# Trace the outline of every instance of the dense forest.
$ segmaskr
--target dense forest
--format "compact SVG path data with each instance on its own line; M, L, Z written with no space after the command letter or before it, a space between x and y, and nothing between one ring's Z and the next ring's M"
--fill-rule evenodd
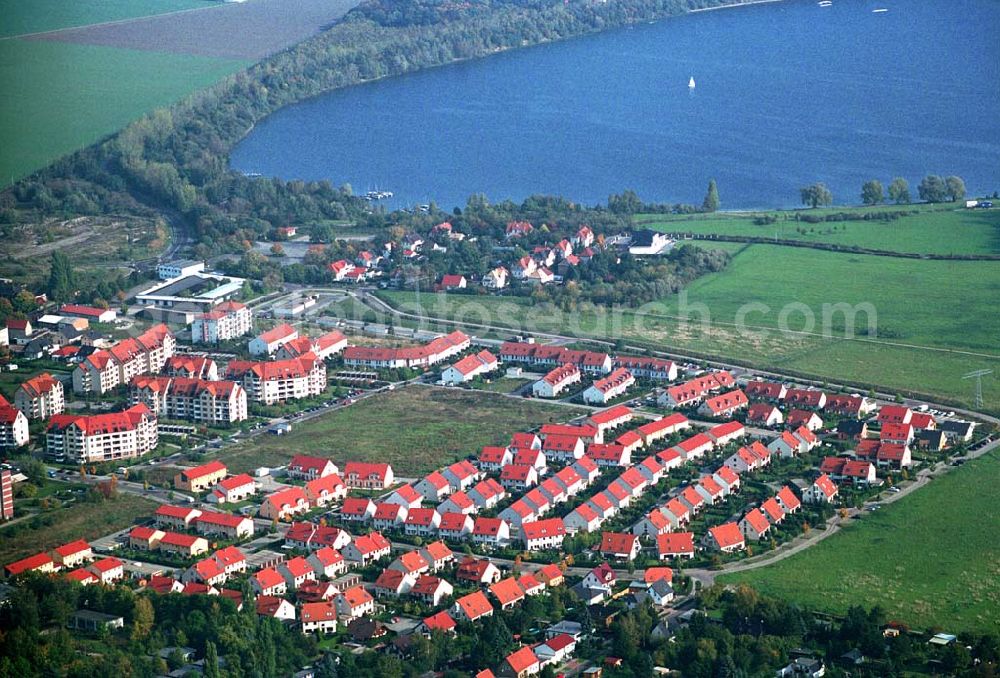
M345 188L317 182L247 177L228 168L228 152L257 122L283 106L332 89L500 51L677 14L698 7L734 4L731 0L627 0L615 3L549 0L454 3L370 0L349 13L341 23L173 106L148 115L107 140L69 156L0 193L0 229L49 218L107 214L164 215L187 227L197 243L196 256L234 250L281 224L302 224L319 219L365 218L367 204Z

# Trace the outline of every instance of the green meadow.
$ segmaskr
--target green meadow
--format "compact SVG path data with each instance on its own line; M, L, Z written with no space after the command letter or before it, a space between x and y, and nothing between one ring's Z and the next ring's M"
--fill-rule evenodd
M823 243L905 253L968 254L1000 254L1000 209L984 210L971 210L948 205L903 205L877 207L816 210L798 210L752 213L718 213L707 215L645 215L637 218L638 223L646 227L666 232L688 232L696 234L797 240L806 243ZM823 215L834 212L869 213L903 211L917 212L891 221L846 221L811 224L794 220L797 215ZM775 223L757 224L755 220L763 216L775 217Z
M1000 459L996 451L950 472L903 499L864 516L823 541L802 552L764 568L718 578L724 584L747 583L763 593L787 598L806 608L842 613L851 605L882 606L889 619L898 619L916 628L939 627L947 632L972 631L997 633L1000 629L1000 546L994 536L1000 528L1000 504L996 501L995 488L1000 479Z
M211 7L217 4L208 0L74 0L70 2L63 0L0 0L0 14L3 18L0 28L0 38L23 35L135 18L183 10Z
M473 454L478 455L484 445L507 444L512 433L527 430L545 423L566 421L583 413L581 409L507 397L483 391L412 386L363 399L352 405L295 425L290 434L279 436L263 435L249 443L226 450L219 457L234 472L247 471L257 466L285 464L295 453L306 453L329 458L342 465L346 461L380 461L390 463L398 476L419 476Z
M43 167L62 156L84 147L116 131L157 107L166 106L245 67L247 63L242 61L45 41L0 40L0 91L4 92L0 108L0 185L6 185Z

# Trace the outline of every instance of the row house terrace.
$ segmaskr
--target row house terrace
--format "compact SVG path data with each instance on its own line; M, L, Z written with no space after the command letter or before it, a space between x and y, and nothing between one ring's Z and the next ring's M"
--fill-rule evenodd
M344 361L346 366L356 368L391 369L404 367L413 368L426 367L439 363L463 352L471 346L471 339L462 331L457 331L435 339L425 345L414 347L391 348L351 346L344 350Z
M720 371L707 374L669 388L657 398L660 406L677 408L697 405L710 393L734 386L736 381L728 371Z
M525 342L504 342L500 351L500 358L505 362L519 362L534 366L545 366L552 367L568 364L576 365L583 372L593 375L602 375L610 373L613 369L611 357L605 353L570 349L563 346L555 346Z

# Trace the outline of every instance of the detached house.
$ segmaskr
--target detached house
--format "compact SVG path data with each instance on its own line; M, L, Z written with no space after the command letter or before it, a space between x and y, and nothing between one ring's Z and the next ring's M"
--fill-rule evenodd
M710 528L703 539L703 544L706 548L727 553L745 549L745 539L737 523L729 522L721 525Z
M638 556L641 549L638 536L632 534L609 532L603 532L600 547L600 552L603 557L619 560L633 561Z
M795 429L799 427L804 427L810 431L817 431L823 428L823 419L814 411L799 409L794 409L790 411L786 420L786 424L789 429Z
M502 576L498 567L487 559L477 559L470 556L461 561L456 572L456 578L460 581L472 583L479 585L487 585L499 581Z
M452 595L454 590L452 585L448 581L432 575L425 574L420 576L409 592L410 595L436 608L446 598Z
M823 473L808 487L803 491L803 501L807 503L833 503L837 497L838 489L836 485L833 481L827 474Z
M334 602L338 615L344 617L351 619L357 619L363 616L372 614L374 611L374 599L362 586L357 586L341 593L335 597Z
M492 584L488 587L490 592L496 599L499 604L501 610L510 609L525 598L525 593L514 577L509 577L498 582Z
M452 615L457 619L472 622L485 617L492 616L493 612L493 607L486 596L482 591L476 591L458 599L455 603L452 609Z
M757 541L761 540L769 531L771 527L770 522L757 507L746 513L739 523L739 528L746 539Z
M324 577L331 578L335 577L346 571L346 562L343 556L336 550L333 547L325 546L311 553L307 558L307 560L316 574Z
M331 634L336 632L337 626L337 613L334 605L329 602L315 602L303 604L300 617L302 632L306 634L314 633L323 634Z
M388 502L384 502L377 505L372 520L372 526L377 530L390 530L399 528L406 519L408 512L408 508L399 504Z
M446 384L456 385L470 381L480 375L495 371L499 366L497 358L486 349L478 353L467 356L443 370L441 379Z

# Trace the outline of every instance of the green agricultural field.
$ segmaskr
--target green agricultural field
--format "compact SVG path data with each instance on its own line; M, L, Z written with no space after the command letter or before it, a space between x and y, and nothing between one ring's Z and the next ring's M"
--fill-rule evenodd
M906 253L967 254L1000 254L1000 210L969 210L952 206L914 206L852 208L825 210L780 211L763 213L717 213L709 215L650 215L637 217L638 222L646 227L666 232L684 232L792 240L817 243L827 243ZM863 220L812 224L794 220L797 215L822 215L828 212L886 212L900 210L918 212L889 222ZM753 222L756 218L765 214L778 219L774 224L759 225Z
M154 15L177 11L211 7L217 4L208 0L76 0L69 2L62 0L34 0L27 2L20 0L0 0L0 16L4 17L0 29L0 38L36 33Z
M286 464L295 453L306 453L331 458L340 465L347 461L385 461L392 465L398 476L422 475L443 465L479 452L484 445L506 444L513 432L526 430L544 423L566 420L584 413L581 409L542 403L469 390L411 386L406 388L377 395L345 408L293 427L291 434L280 436L261 436L247 444L224 451L219 457L233 472L243 472L258 466Z
M713 322L734 323L741 307L748 303L761 303L771 307L771 312L751 312L746 319L747 323L774 328L779 326L779 312L788 304L805 304L817 318L815 331L819 331L823 304L872 304L877 312L879 334L883 340L914 344L981 351L1000 357L1000 316L994 310L995 301L1000 295L1000 265L993 262L925 261L802 250L777 246L754 245L735 256L725 271L695 280L687 289L689 304L702 303L709 308ZM806 328L800 314L793 312L788 323L792 330ZM675 298L666 302L667 314L676 313L680 305ZM834 319L834 327L843 320Z
M718 578L724 584L746 582L763 593L789 598L802 606L841 614L851 605L882 606L890 619L899 619L917 628L937 626L950 632L971 631L998 633L1000 624L1000 546L994 536L1000 528L1000 508L994 491L1000 479L1000 458L996 451L949 473L898 502L888 505L801 553L764 568Z
M187 95L245 67L248 62L178 54L170 54L56 42L19 40L0 40L0 91L4 92L0 108L0 186L5 186L61 157L116 131L155 108L166 106Z
M99 503L76 502L0 528L0 564L5 564L77 539L91 540L132 525L138 517L151 516L159 504L131 494L119 493L116 498ZM17 499L15 505L15 517L17 514Z
M491 323L531 331L547 331L596 338L622 338L665 350L686 351L744 361L759 367L790 371L823 379L915 391L971 405L972 385L960 377L973 369L992 368L1000 374L1000 318L993 308L1000 289L1000 266L993 262L924 261L812 251L777 246L753 245L738 253L725 271L698 279L686 289L686 307L707 309L712 324L701 327L697 311L688 313L693 322L684 325L678 318L678 297L672 297L638 311L627 309L616 315L603 309L567 314L524 298L421 295L427 315ZM823 336L823 304L845 303L853 306L868 302L876 309L878 336L845 339L843 315L831 315L831 336ZM993 374L982 382L987 410L1000 411L1000 379ZM811 334L777 332L783 307L794 310L786 319L789 330L807 329L801 312L807 308L816 320ZM379 295L396 305L415 301L411 292L384 292ZM750 302L767 305L748 308L745 332L735 326L741 306ZM868 325L865 314L857 314L856 329Z

